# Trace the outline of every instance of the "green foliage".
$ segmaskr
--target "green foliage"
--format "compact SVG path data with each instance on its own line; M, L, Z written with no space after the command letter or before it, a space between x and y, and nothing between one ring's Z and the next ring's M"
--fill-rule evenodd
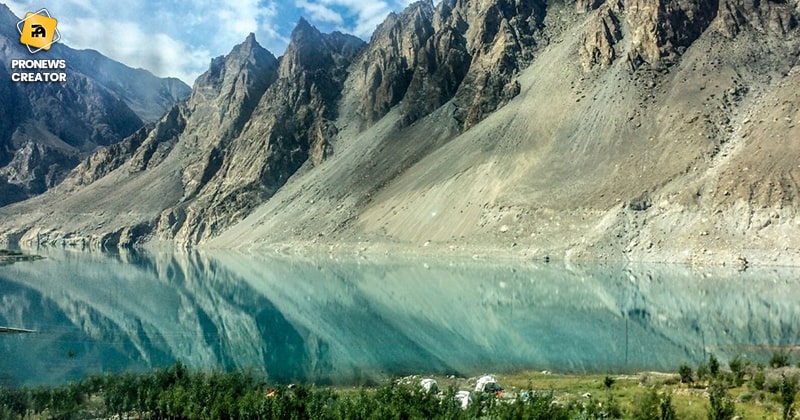
M745 372L745 364L742 359L738 356L737 356L729 362L729 366L733 375L734 383L738 387L742 386L744 382Z
M708 412L708 416L709 420L731 420L735 415L735 403L727 391L727 390L721 383L715 382L709 388L709 396L710 404Z
M600 401L596 400L592 397L583 405L578 413L578 418L585 419L614 419L623 417L623 412L621 407L612 394L609 393L605 401Z
M0 388L0 418L57 418L62 419L134 417L156 419L339 419L448 419L503 418L565 420L571 418L570 409L558 404L551 393L535 393L526 399L500 400L491 395L478 394L465 411L455 397L455 388L440 394L421 392L414 386L390 383L375 389L363 389L355 394L342 394L332 390L301 386L282 386L268 387L267 383L251 372L209 373L193 372L180 362L171 367L141 374L128 373L90 376L80 382L64 386L29 388ZM87 403L90 398L95 400L90 409Z
M633 408L633 420L675 420L675 412L670 395L665 395L661 396L656 388L651 388L638 398Z
M672 399L671 395L666 395L661 401L659 406L660 410L660 420L673 420L677 419L674 407L672 404Z
M713 353L709 355L709 360L708 365L709 371L712 378L717 378L720 372L720 364L718 360Z
M698 379L702 381L703 380L709 379L710 373L710 371L708 365L704 363L701 363L697 368L696 372L697 374Z
M783 408L783 420L793 419L795 416L795 411L793 406L797 390L797 378L787 378L785 374L782 375L781 396L781 400Z
M681 364L678 371L681 383L686 383L686 384L694 382L693 377L693 372L691 367L687 364Z
M766 379L766 374L763 368L759 368L753 377L753 385L756 390L762 391L765 389Z
M786 367L790 365L790 356L789 352L775 351L772 355L770 359L769 365L773 368L777 368Z
M645 392L644 395L639 398L633 408L633 420L652 420L658 418L660 399L655 388L651 388L650 390Z
M565 420L570 418L570 410L555 403L552 393L535 394L524 400L518 398L511 402L504 401L493 398L489 398L483 402L485 409L480 413L474 414L482 414L487 417L501 419L544 419ZM465 416L458 416L455 418L477 418L481 415L471 415L471 413L464 413ZM445 415L438 418L454 418L449 415Z

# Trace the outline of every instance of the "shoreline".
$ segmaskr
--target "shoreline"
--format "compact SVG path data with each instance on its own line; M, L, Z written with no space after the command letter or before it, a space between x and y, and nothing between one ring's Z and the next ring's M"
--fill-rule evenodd
M745 252L723 249L714 251L700 250L694 253L675 250L654 250L648 254L628 253L610 249L605 252L591 252L581 248L544 248L471 244L431 243L415 244L382 240L370 240L327 242L299 241L263 243L247 246L227 248L199 245L196 249L206 251L236 251L253 254L277 254L287 256L296 256L330 255L338 257L353 257L378 261L395 257L416 259L427 258L445 258L480 261L485 260L506 263L558 263L566 265L575 264L608 264L612 265L651 264L730 268L742 272L752 268L800 268L800 250L787 249L782 251L752 250ZM164 245L173 246L162 242L156 248ZM150 243L143 248L152 247Z

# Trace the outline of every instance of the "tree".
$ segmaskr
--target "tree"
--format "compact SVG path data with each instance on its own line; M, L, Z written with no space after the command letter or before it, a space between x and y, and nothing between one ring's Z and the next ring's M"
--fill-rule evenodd
M728 393L725 387L720 382L713 382L709 389L710 398L710 405L708 413L709 420L732 420L735 414L735 403Z
M734 378L735 386L740 387L744 382L745 369L745 364L739 356L737 356L729 362L729 366L733 374Z
M710 373L712 377L712 378L716 378L719 374L720 364L716 357L715 358L714 354L710 354L709 357L709 365L708 363Z
M775 369L783 367L789 366L790 362L790 353L781 351L777 351L772 354L770 361L770 366Z
M667 395L660 401L660 420L676 420L676 413L671 401L671 395Z
M678 372L680 376L680 379L681 383L686 383L686 384L694 382L693 381L693 374L692 369L689 365L685 364L682 364L679 368Z
M795 411L793 406L797 390L797 378L787 378L785 374L782 374L781 394L781 398L783 406L783 420L794 419Z

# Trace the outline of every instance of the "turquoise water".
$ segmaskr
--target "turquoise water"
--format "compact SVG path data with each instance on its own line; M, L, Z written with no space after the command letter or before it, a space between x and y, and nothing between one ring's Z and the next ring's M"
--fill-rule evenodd
M635 372L645 370L675 371L681 363L697 364L713 352L723 362L738 355L756 361L766 361L776 349L793 349L800 341L800 275L792 269L753 269L741 274L732 269L705 269L665 265L620 265L496 264L490 261L426 259L346 259L251 255L228 252L160 252L114 254L43 250L46 260L0 267L0 325L38 330L36 334L0 334L0 384L61 383L87 374L168 366L178 359L197 369L254 369L276 382L313 382L319 384L358 384L378 382L394 375L434 373L466 376L526 369L566 372Z

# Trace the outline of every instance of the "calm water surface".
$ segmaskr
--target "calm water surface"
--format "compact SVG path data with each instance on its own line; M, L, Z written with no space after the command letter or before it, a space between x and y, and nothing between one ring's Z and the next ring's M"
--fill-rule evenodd
M38 330L35 334L0 334L0 384L60 383L92 373L164 367L180 360L197 369L256 369L273 381L347 384L370 383L395 375L415 373L444 373L464 376L527 369L569 372L632 372L644 370L675 371L681 363L697 364L711 352L724 362L739 354L753 360L767 360L775 349L793 349L800 341L800 272L789 269L752 269L740 274L731 269L702 269L668 265L568 266L553 264L498 265L489 261L395 260L337 260L327 257L254 256L229 252L173 252L110 254L48 250L46 260L0 267L0 325Z

